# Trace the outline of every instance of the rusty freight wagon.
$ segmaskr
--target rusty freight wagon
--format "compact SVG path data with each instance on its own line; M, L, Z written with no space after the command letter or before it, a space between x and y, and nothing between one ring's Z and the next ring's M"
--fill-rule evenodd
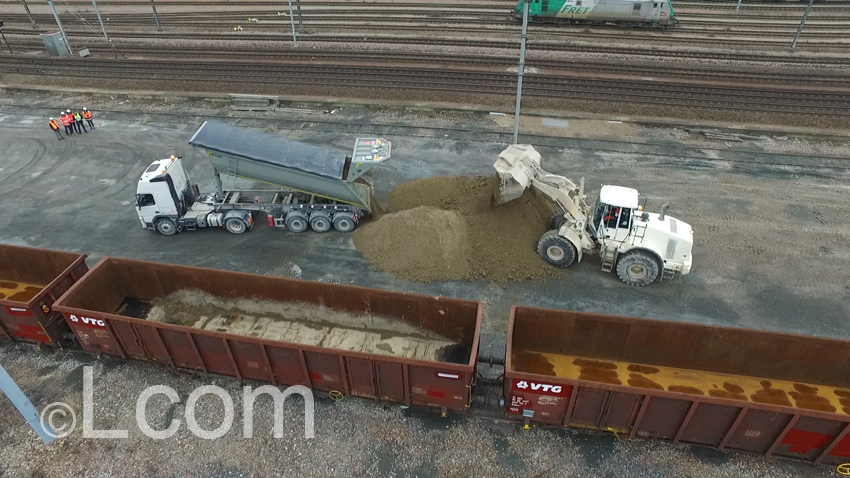
M507 343L505 392L507 415L523 421L615 432L621 436L651 438L787 457L815 463L838 463L850 458L850 342L760 331L522 307L512 308Z
M303 385L319 391L426 407L442 411L467 412L476 360L482 306L479 302L165 264L108 258L99 263L56 304L75 333L81 347L88 352L156 362L172 368L282 385Z
M60 314L52 309L53 303L81 277L88 271L84 254L73 253L6 245L0 245L0 340L7 340L25 342L57 348L71 343L73 339L66 323Z

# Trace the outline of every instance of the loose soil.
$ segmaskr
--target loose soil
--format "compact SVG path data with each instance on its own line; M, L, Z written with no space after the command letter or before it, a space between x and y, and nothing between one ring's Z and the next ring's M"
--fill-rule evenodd
M436 280L470 280L481 278L496 281L544 278L557 272L536 254L536 245L541 235L548 230L549 219L555 211L555 203L530 189L520 198L504 205L494 205L493 192L498 183L495 175L490 177L482 176L436 176L404 183L393 189L389 195L387 214L355 231L353 238L355 246L376 268L407 279L428 282Z

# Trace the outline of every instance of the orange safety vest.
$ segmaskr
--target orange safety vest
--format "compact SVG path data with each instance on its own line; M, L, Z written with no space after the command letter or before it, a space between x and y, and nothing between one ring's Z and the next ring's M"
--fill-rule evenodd
M92 113L89 111L84 111L83 114L84 119L91 119L92 117Z
M58 130L59 128L59 127L55 120L50 120L49 123L50 127L54 130Z
M59 118L64 126L68 126L70 125L70 121L67 115L64 115Z

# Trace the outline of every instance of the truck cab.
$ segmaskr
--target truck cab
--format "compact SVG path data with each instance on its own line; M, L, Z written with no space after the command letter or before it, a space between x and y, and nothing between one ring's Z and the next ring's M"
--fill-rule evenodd
M154 230L158 221L163 218L169 218L176 226L176 219L185 214L185 205L182 199L189 191L189 180L180 158L172 157L152 162L142 175L137 186L135 209L143 228Z
M168 158L152 162L142 175L137 186L135 207L138 217L143 228L157 231L164 235L173 235L185 230L193 230L203 227L226 227L231 233L239 234L251 229L254 224L251 212L243 209L236 209L220 212L214 196L201 196L196 185L192 185L180 157L172 156Z

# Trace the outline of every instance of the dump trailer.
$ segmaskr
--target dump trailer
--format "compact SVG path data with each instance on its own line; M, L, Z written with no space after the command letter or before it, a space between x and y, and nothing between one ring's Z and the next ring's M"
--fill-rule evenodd
M763 331L525 307L513 307L509 321L504 391L507 415L519 421L612 432L622 437L656 439L754 452L818 463L843 463L850 455L850 341L811 337Z
M174 265L110 258L105 258L55 304L77 336L81 348L92 353L156 362L173 369L265 382L277 385L302 385L334 395L355 396L424 407L438 411L467 412L475 370L482 309L480 302Z
M317 232L326 232L333 228L341 232L351 232L361 220L372 212L372 188L366 175L373 168L390 158L391 143L381 138L357 138L351 155L336 149L291 140L275 135L207 120L193 135L188 143L206 156L214 167L215 192L202 194L197 186L191 183L181 158L175 156L153 162L142 175L137 188L136 208L142 227L170 236L182 231L210 227L225 227L230 233L240 234L254 228L254 212L266 213L268 226L286 228L293 232L303 232L309 228ZM261 190L223 189L221 174L247 179L279 188Z
M7 245L0 245L0 340L22 342L58 348L73 344L73 336L61 314L53 309L54 302L88 271L84 254L73 253Z

